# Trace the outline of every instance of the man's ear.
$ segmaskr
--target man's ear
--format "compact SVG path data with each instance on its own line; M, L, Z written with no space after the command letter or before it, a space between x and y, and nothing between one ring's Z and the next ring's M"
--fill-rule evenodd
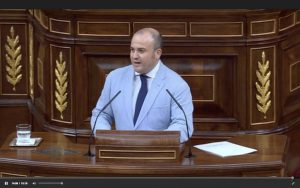
M156 49L155 54L155 55L158 60L159 58L160 60L160 58L162 54L162 50L163 49L160 48Z

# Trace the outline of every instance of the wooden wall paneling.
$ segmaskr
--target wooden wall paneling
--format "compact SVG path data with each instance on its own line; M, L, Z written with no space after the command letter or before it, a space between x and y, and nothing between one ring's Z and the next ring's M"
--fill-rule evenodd
M5 166L0 166L0 177L5 178L9 177L11 178L28 177L29 175L29 170L26 170L28 169L18 167L17 169L15 168L11 169L13 168ZM24 152L26 152L25 150Z
M227 138L235 134L252 133L276 133L291 132L299 126L300 99L300 62L300 15L300 10L182 10L178 11L125 10L120 11L114 10L44 10L36 9L17 15L13 13L16 19L12 21L6 16L0 15L5 21L0 23L1 98L14 100L18 98L34 98L30 111L34 116L33 121L29 116L26 121L34 123L34 130L48 130L72 134L76 134L75 141L86 139L90 131L90 116L99 96L107 74L112 70L130 64L129 53L130 40L133 33L141 27L153 27L160 30L165 40L165 45L162 58L166 65L180 74L190 84L194 101L194 122L195 128L194 139L202 139L206 141L212 138ZM5 73L5 47L6 39L11 25L15 26L15 32L20 38L19 42L22 46L22 72L24 76L17 87L17 91L13 93L6 80ZM267 71L271 71L270 82L270 95L271 105L265 115L257 110L256 89L258 62L262 62L262 51L270 63ZM66 110L62 114L55 108L55 69L60 51L66 64L65 70L68 71L67 104ZM30 77L34 77L34 89L32 94ZM33 31L33 48L31 44L31 23ZM32 56L34 67L30 66Z
M177 47L174 51L176 51L175 55L169 52L163 55L163 60L167 66L181 74L191 87L194 100L195 110L194 115L197 124L210 119L211 125L207 126L201 125L195 128L199 130L220 130L225 129L229 130L234 129L240 129L237 124L241 117L238 116L238 104L243 107L243 102L236 101L236 96L241 97L240 93L242 84L236 84L239 82L234 82L235 78L240 77L241 80L246 80L241 77L246 75L237 71L239 65L237 56L232 53L228 55L224 55L224 53L207 55L202 53L196 54L192 54L180 53L181 47ZM100 48L101 54L95 54L87 55L87 60L80 60L87 63L87 67L78 62L76 66L80 66L79 70L82 72L77 74L87 74L87 84L88 88L84 89L79 88L84 91L88 90L88 102L87 112L80 112L90 115L91 111L94 107L100 95L107 74L116 68L125 66L130 64L129 56L125 47L124 53L111 56L105 54L109 53L109 47L106 47L106 51ZM221 126L217 128L212 124L218 124L219 123L227 124L227 129ZM79 103L84 104L82 96L78 95L78 99ZM82 121L84 120L86 125L85 128L89 125L88 118L83 118ZM210 48L211 54L216 48Z
M21 97L26 98L30 96L34 99L32 108L40 113L39 117L44 120L33 120L44 130L50 130L78 135L84 137L89 134L90 128L89 124L91 112L97 101L104 83L105 77L111 70L130 64L129 55L129 47L132 34L141 27L153 27L160 30L165 40L165 45L162 58L165 64L180 74L191 86L195 106L194 121L197 139L204 136L224 138L234 134L249 133L283 131L284 126L297 120L297 112L299 112L299 59L298 55L300 39L299 24L299 10L184 10L178 11L124 10L120 11L86 10L44 10L36 9L27 12L29 16L20 18L21 21L8 21L0 23L1 53L1 98L10 99ZM19 85L17 89L22 96L16 95L3 95L4 92L11 93L5 79L3 63L5 51L3 47L10 25L17 26L16 32L20 35L20 41L25 46L24 51L25 64L26 82ZM264 115L257 110L256 88L258 61L262 61L262 51L265 51L266 57L270 64L269 68L271 72L270 87L271 91L270 98L272 102L264 120ZM68 106L63 113L63 121L55 106L55 67L60 51L62 51L68 73L68 93L67 98ZM31 53L31 34L30 24L33 30L33 53ZM30 77L34 77L34 89L32 94ZM33 55L33 68L30 64Z
M295 13L295 20L296 24L300 24L300 12L298 9Z
M25 101L14 100L14 101L7 102L9 101L0 101L0 120L1 118L0 125L0 144L1 146L4 141L6 137L6 136L15 131L16 131L16 124L21 123L30 123L30 117L29 113L28 108Z
M235 70L237 75L235 79L235 83L237 86L235 97L237 99L235 105L237 106L236 111L236 117L238 117L239 123L239 128L244 131L248 129L248 123L247 125L248 117L247 112L248 112L247 108L246 108L248 100L249 99L247 91L248 87L247 82L247 55L244 55L248 53L246 52L248 51L246 47L236 47L238 48L236 56L237 62L236 70Z
M35 35L34 40L34 79L35 83L34 87L35 91L34 94L35 98L34 103L36 107L37 108L42 112L46 114L46 95L45 88L47 92L47 86L49 86L49 84L44 84L46 83L44 78L46 77L47 79L47 74L46 70L50 70L44 68L44 67L48 68L47 67L48 62L46 56L46 51L49 51L49 49L43 40L39 39L41 38Z
M47 15L45 14L43 10L39 9L34 9L34 16L36 19L44 29L48 30L49 28L49 19Z
M76 83L75 93L76 109L76 130L78 134L87 134L90 130L90 118L92 109L94 108L99 97L107 74L112 70L130 64L129 55L129 44L121 45L109 44L111 45L103 45L93 46L87 45L81 46L81 45L75 48L75 64L74 68L75 74L74 79L74 84Z
M279 30L278 27L279 23L278 19L279 17L280 11L272 11L271 13L265 14L251 14L247 15L247 25L250 27L247 27L247 37L252 38L264 38L266 41L269 37L273 37L277 35Z
M52 92L53 85L50 83L54 83L52 81L52 75L53 71L51 66L53 62L52 62L50 50L50 42L44 39L42 39L46 41L42 41L40 46L38 47L42 50L41 51L45 50L45 54L43 64L43 68L42 73L43 71L43 81L44 79L43 89L40 89L41 94L42 98L40 98L45 100L43 102L41 99L41 107L45 106L44 107L45 111L44 115L47 122L52 122L52 102L53 90Z
M70 35L71 33L71 21L69 20L65 20L59 19L49 18L50 22L50 32L61 34L63 34Z
M194 107L194 118L209 118L213 119L233 117L233 91L233 82L233 70L236 62L233 58L229 56L227 57L215 55L213 56L205 56L205 55L193 57L192 55L186 56L182 55L177 57L169 57L166 54L164 58L166 63L165 64L178 73L187 81L191 88L192 93L193 97ZM195 127L195 130L204 129L204 126Z
M292 13L289 13L286 15L280 17L279 20L279 31L283 31L288 29L294 26L295 26L296 22L295 18L296 16L295 12L290 12Z
M44 29L42 26L38 27L36 20L32 20L33 30L34 28L33 37L33 46L34 52L33 56L34 64L34 103L33 105L35 109L34 111L31 107L31 113L34 114L34 119L33 121L35 126L34 128L40 131L45 129L46 122L44 124L45 118L49 123L51 120L51 114L50 101L51 97L50 92L50 65L49 44L45 37L44 37L42 32ZM36 115L35 110L39 112L43 114L44 122L39 118L41 117Z
M300 96L300 77L299 79L300 71L299 63L300 61L300 57L299 53L300 47L300 34L296 34L290 39L282 42L282 49L283 53L282 58L282 71L283 75L281 78L282 93L283 95L281 103L282 107L282 115L281 119L289 119L299 117L300 104L299 100Z
M87 64L88 72L88 89L87 87L89 99L88 100L88 109L90 115L93 108L94 108L100 95L104 85L105 80L107 76L110 72L118 67L123 67L130 64L129 56L126 52L126 54L106 55L102 55L98 57L88 57L88 66ZM90 123L89 121L88 124Z
M275 18L271 18L273 19L262 20L258 20L252 21L250 23L250 35L253 36L261 36L266 35L275 34L277 30L277 22Z
M103 88L106 77L109 73L110 72L118 67L122 67L130 64L130 61L128 55L121 55L119 56L102 56L97 58L93 57L89 57L88 60L88 83L89 81L88 88L88 92L90 97L88 102L88 106L89 110L94 108Z
M77 34L81 36L126 36L130 36L131 31L130 28L130 22L115 22L117 21L104 22L98 21L100 22L92 21L78 21L77 24Z
M285 83L283 86L281 83L282 78L285 77L282 75L284 75L282 67L283 65L282 58L283 60L283 51L280 45L277 42L276 49L277 49L276 54L276 60L277 58L275 69L276 73L275 78L275 85L276 83L275 92L276 93L275 95L276 107L275 112L276 118L276 122L274 126L275 129L285 129L288 127L280 122L280 120L281 116L282 118L282 112L283 110L282 105L282 101L284 97L284 91ZM285 130L281 132L283 133L287 131L288 130Z
M299 140L300 136L300 128L299 124L294 130L288 133L289 138L290 138L287 151L286 152L285 160L286 160L287 171L287 175L290 176L294 176L295 171L300 168L300 155L299 150L300 144Z
M140 29L148 27L154 28L158 30L163 37L187 37L188 35L187 31L188 27L186 22L176 22L168 21L170 22L164 21L160 21L162 22L134 22L133 25L133 33L134 33Z
M191 22L190 25L190 36L193 37L240 37L244 36L244 22L226 22L208 21L206 22Z
M1 78L2 83L1 92L2 95L7 95L26 96L28 93L28 71L27 40L27 25L24 23L16 23L10 22L12 23L1 23L1 59L2 65L1 74ZM6 56L10 59L11 65L8 64ZM8 83L8 76L11 81ZM8 37L10 42L6 41ZM10 70L8 73L8 68Z
M277 118L276 115L276 102L275 98L276 94L276 66L277 62L276 49L276 45L271 45L273 46L269 46L250 48L250 58L249 65L250 63L249 74L250 78L249 89L250 96L249 101L250 103L249 108L250 116L250 129L258 129L269 128L274 127Z
M290 74L289 72L290 78L290 91L291 93L295 91L300 89L300 74L299 76L300 70L300 60L292 63L291 63L289 67L290 67Z
M76 135L75 124L74 119L75 115L74 95L73 75L74 57L72 42L69 41L74 39L72 35L75 33L71 16L66 15L58 18L56 14L47 14L45 10L40 10L41 14L40 20L38 20L39 24L43 26L47 31L40 29L41 36L39 54L37 58L38 82L38 87L42 96L39 101L39 105L44 108L46 116L45 117L46 121L41 125L42 129L47 130L61 132L67 135L73 136ZM45 37L45 33L51 34L47 37Z
M2 50L2 42L0 42L0 98L2 94L2 88L3 88L2 84L3 80L2 82L3 78L2 80L3 77L3 73L2 71L4 68L4 62L2 62L2 52L1 54ZM2 35L1 33L2 29L2 25L0 23L0 41L2 41Z
M16 10L18 9L4 10L0 10L0 59L0 120L1 118L0 127L0 146L7 135L15 131L15 127L17 123L30 123L31 121L27 106L28 86L28 51L27 46L28 42L27 21L27 11L24 9ZM15 85L10 83L7 81L9 76L13 83L15 78L17 78ZM10 60L11 64L8 64L6 57L6 53ZM8 70L10 71L11 75L9 75Z
M83 53L85 52L79 47L75 47L74 54L75 54L74 65L75 63L74 70L74 80L73 84L77 86L74 88L75 108L75 122L76 134L80 135L79 136L79 137L83 137L85 135L89 135L90 133L90 127L89 125L91 113L91 107L88 106L89 97L88 86L89 85L88 78L89 74L88 73L88 59ZM94 88L93 86L90 87ZM99 82L101 81L100 79Z
M232 131L242 130L245 129L246 121L246 113L245 108L246 96L243 94L246 90L245 81L246 83L246 72L244 52L246 52L246 48L240 47L229 47L225 48L220 46L214 47L200 46L202 47L192 46L184 47L166 46L162 58L165 63L172 69L182 75L184 79L188 82L191 88L194 102L194 125L195 129L194 136L213 135L215 131L221 131L223 135L225 135Z

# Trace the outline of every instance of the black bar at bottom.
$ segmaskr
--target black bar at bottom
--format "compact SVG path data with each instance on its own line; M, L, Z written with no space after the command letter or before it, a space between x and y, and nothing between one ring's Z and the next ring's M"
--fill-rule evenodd
M213 177L209 178L191 177L166 177L158 178L120 177L117 178L113 177L105 177L107 178L95 177L84 178L80 177L65 178L57 177L59 178L50 177L52 178L30 177L27 178L22 177L18 178L0 178L0 187L7 188L27 187L44 188L80 188L84 187L93 188L140 188L148 187L161 188L208 188L222 188L226 187L235 188L270 188L300 188L300 178L286 177L282 178L277 177L263 178L227 178L219 177L215 178Z

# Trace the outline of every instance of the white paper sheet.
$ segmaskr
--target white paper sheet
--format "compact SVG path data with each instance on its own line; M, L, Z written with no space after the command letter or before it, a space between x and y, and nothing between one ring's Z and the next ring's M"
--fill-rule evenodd
M246 147L236 144L226 141L222 141L220 142L216 142L205 144L196 145L193 147L199 148L197 149L203 150L216 155L223 157L233 156L242 155L250 153L257 151L257 150L252 148Z

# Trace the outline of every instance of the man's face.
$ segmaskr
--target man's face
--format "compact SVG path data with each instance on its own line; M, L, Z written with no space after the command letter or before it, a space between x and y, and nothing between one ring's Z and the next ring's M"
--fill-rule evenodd
M157 63L161 55L161 49L158 49L154 50L154 41L152 37L149 33L144 33L142 34L135 34L132 39L131 44L130 54L131 62L135 71L142 74L146 74L147 73L153 69Z

